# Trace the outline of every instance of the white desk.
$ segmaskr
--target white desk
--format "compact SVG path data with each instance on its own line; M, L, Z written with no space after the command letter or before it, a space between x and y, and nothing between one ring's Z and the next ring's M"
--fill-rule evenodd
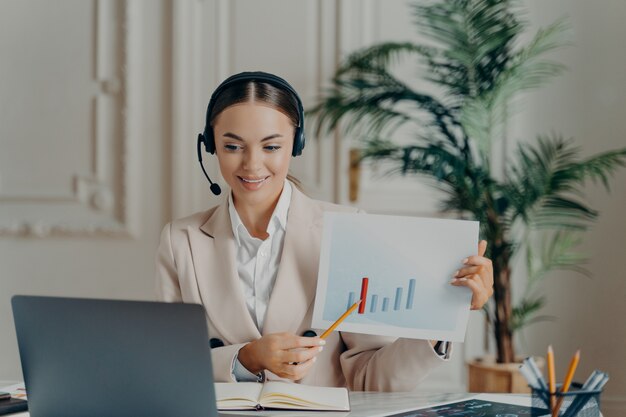
M330 412L282 411L271 410L271 411L232 412L232 414L242 414L263 417L271 416L290 417L351 417L355 416L362 417L376 417L394 414L437 403L448 402L476 396L476 394L457 393L451 394L425 394L417 392L411 393L404 392L399 393L361 392L349 392L350 400L351 412ZM510 398L513 396L507 395L501 395L501 399ZM231 412L221 412L225 414L231 414Z
M222 414L235 414L262 417L272 416L287 417L376 417L399 413L428 405L465 399L478 396L475 394L458 393L448 394L426 394L417 392L411 393L350 392L351 412L325 412L287 411L274 411L226 412ZM479 394L478 398L492 401L530 405L530 396L501 394ZM9 415L17 417L26 417L30 414L26 412ZM5 385L0 383L0 387Z

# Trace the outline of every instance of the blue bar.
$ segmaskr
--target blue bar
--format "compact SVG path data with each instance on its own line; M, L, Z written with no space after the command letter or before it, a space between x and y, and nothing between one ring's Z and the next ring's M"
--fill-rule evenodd
M385 312L388 310L389 298L384 296L382 306L382 311Z
M370 312L372 313L376 312L377 303L378 297L377 295L372 295L371 300Z
M394 304L394 310L399 310L400 308L401 301L402 295L402 288L397 286L396 293Z
M412 309L413 305L414 295L416 283L416 279L410 279L409 284L406 307L408 309Z
M349 295L348 301L346 309L347 311L355 302L355 292L350 292Z

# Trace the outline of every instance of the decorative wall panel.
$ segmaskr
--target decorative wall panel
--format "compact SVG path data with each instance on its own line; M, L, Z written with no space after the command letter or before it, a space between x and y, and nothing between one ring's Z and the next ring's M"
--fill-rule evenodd
M58 2L39 5L44 9L40 15L29 17L31 24L25 27L21 43L2 44L2 57L8 57L2 78L19 80L20 85L2 84L3 105L10 103L15 112L13 121L0 129L3 152L0 158L0 235L37 237L86 235L125 236L138 234L138 208L137 193L140 173L138 165L139 117L138 95L141 83L139 77L140 17L131 2L103 1L89 2ZM65 19L50 15L70 12L77 18L61 28ZM29 44L47 52L28 55ZM4 26L14 34L16 27ZM29 123L35 117L38 123ZM33 27L38 28L26 34Z

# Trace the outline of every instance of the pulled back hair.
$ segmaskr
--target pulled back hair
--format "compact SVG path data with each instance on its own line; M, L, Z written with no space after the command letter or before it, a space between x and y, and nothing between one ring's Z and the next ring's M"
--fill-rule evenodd
M290 91L281 88L270 83L252 80L245 80L230 84L223 89L216 98L209 117L209 124L213 130L215 121L221 112L232 105L249 102L261 102L279 111L288 117L295 128L299 123L299 115L297 102ZM289 173L286 178L294 183L299 189L302 189L301 183Z
M264 103L286 115L295 127L298 125L299 121L298 107L297 102L290 92L270 83L251 80L244 80L244 81L232 83L223 89L216 98L210 116L209 114L210 127L214 126L215 120L220 113L230 106L251 101Z

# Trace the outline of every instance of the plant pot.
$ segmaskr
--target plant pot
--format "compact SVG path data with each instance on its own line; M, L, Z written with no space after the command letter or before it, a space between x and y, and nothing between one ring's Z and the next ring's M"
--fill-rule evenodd
M485 356L474 360L467 363L468 367L468 388L469 392L492 393L531 393L526 380L518 370L524 357L518 357L516 362L512 363L497 363L494 356ZM545 360L541 357L535 357L535 361L540 370L543 371Z

